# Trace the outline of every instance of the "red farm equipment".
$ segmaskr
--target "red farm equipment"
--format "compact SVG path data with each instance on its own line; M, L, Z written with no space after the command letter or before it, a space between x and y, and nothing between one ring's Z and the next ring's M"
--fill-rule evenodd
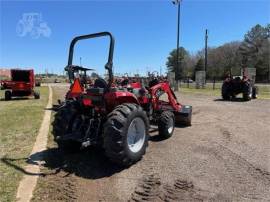
M6 91L5 92L5 100L11 100L13 96L14 97L34 96L35 100L40 98L40 96L39 92L35 91L34 90L35 85L34 72L33 70L25 70L15 69L11 69L11 80L5 80L1 81L1 88Z
M244 101L248 101L252 99L256 99L257 97L258 92L258 88L254 85L254 81L251 79L249 77L245 72L245 70L243 70L242 75L244 76L232 76L231 72L227 75L223 83L221 90L221 94L223 99L226 100L230 100L235 99L238 94L242 94L243 98Z
M125 73L123 77L120 79L116 80L116 85L121 86L125 88L131 88L129 89L137 88L141 88L142 86L142 85L138 80L138 78L134 77L129 77L127 73Z
M178 102L174 93L167 82L163 81L157 82L153 85L145 88L137 84L135 88L124 86L120 86L113 83L114 79L112 70L113 64L114 39L110 32L103 32L92 34L79 36L74 38L70 45L68 63L65 69L68 73L70 79L74 81L70 91L72 93L75 86L81 85L79 81L74 75L75 69L81 69L81 66L72 65L74 45L81 40L108 36L110 39L110 44L108 60L105 66L109 76L108 81L98 77L94 82L85 89L81 89L81 92L71 99L66 101L56 112L53 124L53 133L55 140L60 148L69 150L80 149L93 145L99 145L104 148L106 156L112 161L123 166L128 166L140 160L145 153L148 142L150 124L154 124L158 126L159 135L164 139L172 136L175 128L175 124L191 125L192 107L183 105ZM167 95L167 101L160 100L161 95Z

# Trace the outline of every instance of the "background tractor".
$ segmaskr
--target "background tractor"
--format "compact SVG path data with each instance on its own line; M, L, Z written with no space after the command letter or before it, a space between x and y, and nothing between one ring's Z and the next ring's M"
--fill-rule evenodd
M7 80L1 81L1 89L5 90L5 100L9 100L13 97L15 97L34 96L35 100L40 98L40 93L34 90L35 84L34 72L31 68L31 70L29 70L11 69L11 80Z
M107 36L110 38L110 43L108 60L105 66L108 72L108 81L98 78L72 100L67 101L59 109L55 115L53 126L53 134L58 146L64 149L71 150L87 147L91 145L99 145L104 148L106 156L112 161L120 165L128 166L140 160L145 153L148 142L150 124L156 124L158 127L159 135L164 138L168 138L172 136L174 131L175 123L179 123L191 125L191 121L192 107L183 105L178 102L174 93L167 82L159 82L152 86L147 88L139 86L135 88L113 84L114 79L112 70L113 64L114 39L110 32L103 32L93 34L79 36L74 38L71 42L69 52L68 64L65 70L68 71L69 78L74 81L71 87L70 93L81 84L77 81L74 75L74 68L82 68L72 64L74 47L77 42L81 40ZM163 95L167 95L167 101L158 99Z
M243 76L232 76L231 73L228 74L225 79L222 86L221 90L222 98L225 100L229 100L234 99L237 95L242 93L243 97L243 100L248 101L252 99L257 99L258 89L254 84L255 83L253 79L250 79L246 74L244 69L243 72Z

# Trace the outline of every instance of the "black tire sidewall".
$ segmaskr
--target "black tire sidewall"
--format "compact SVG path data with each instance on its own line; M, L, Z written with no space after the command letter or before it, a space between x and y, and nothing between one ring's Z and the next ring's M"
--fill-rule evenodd
M230 94L229 93L230 89L229 88L230 84L226 82L223 82L221 90L221 94L223 99L225 100L229 100L230 98Z
M11 100L12 94L10 91L5 91L5 100Z
M159 135L164 138L166 139L171 137L173 135L175 127L175 117L173 113L169 111L164 111L160 116L160 117L158 121ZM173 122L173 129L171 133L170 134L168 130L169 128L169 124L168 126L169 120L170 119L174 119L172 120Z
M37 91L35 91L34 94L34 98L36 99L40 99L40 93Z

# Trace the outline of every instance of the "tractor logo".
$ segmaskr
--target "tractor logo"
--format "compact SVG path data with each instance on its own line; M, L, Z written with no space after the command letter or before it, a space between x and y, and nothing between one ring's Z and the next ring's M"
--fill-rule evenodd
M16 28L16 32L18 36L23 37L29 34L32 38L37 39L42 36L49 38L51 34L51 30L47 23L42 20L42 15L39 13L24 13L22 17L17 24Z

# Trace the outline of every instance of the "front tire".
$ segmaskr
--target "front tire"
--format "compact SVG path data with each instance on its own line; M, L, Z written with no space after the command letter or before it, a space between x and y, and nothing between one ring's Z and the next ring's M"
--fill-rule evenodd
M12 95L11 91L5 91L5 99L6 101L11 100Z
M104 126L104 147L106 155L110 160L122 166L128 166L140 160L145 153L146 149L148 145L149 129L149 122L148 118L146 114L141 107L135 104L125 103L115 108L108 116L108 118Z
M175 117L173 113L169 111L163 111L158 121L158 124L159 134L161 137L166 139L171 137L173 134L175 126Z
M40 93L38 91L34 91L34 98L36 99L40 99Z

